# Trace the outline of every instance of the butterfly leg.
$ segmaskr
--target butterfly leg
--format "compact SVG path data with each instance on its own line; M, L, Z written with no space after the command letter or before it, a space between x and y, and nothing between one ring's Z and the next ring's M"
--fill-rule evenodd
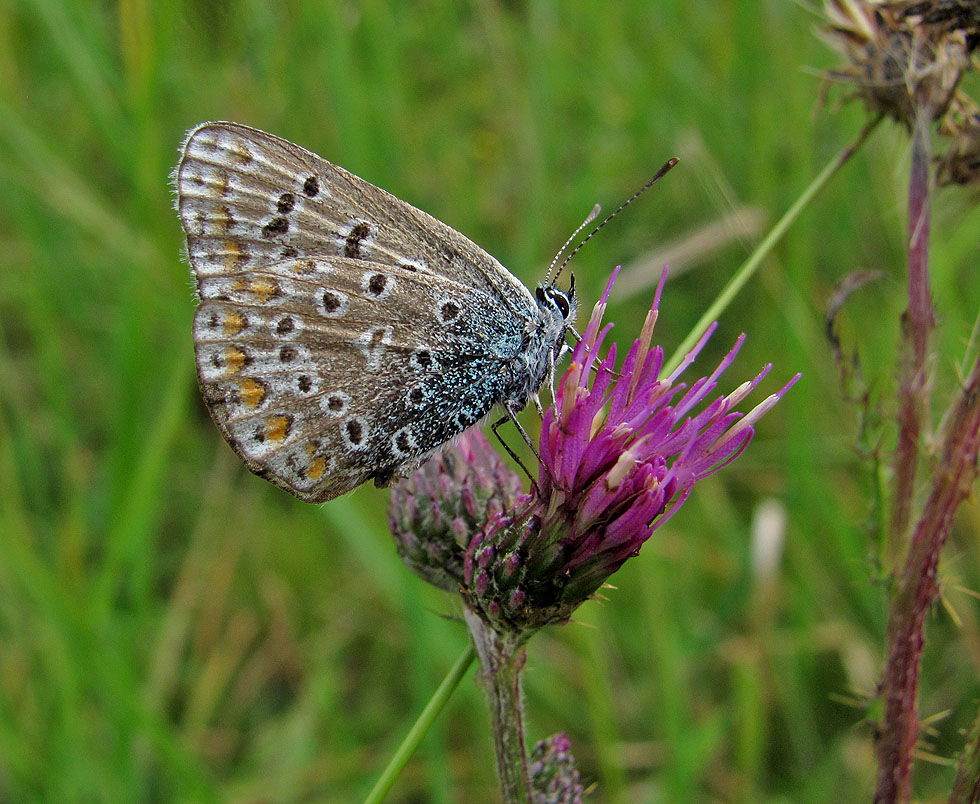
M556 404L555 382L555 372L556 360L554 354L549 349L548 358L548 365L546 379L551 394L552 404ZM568 349L567 345L563 345L558 358L560 360L564 354L566 349ZM535 394L535 399L538 405L539 414L543 416L543 410L541 410L540 402Z
M540 398L539 394L535 393L530 396L532 401L539 416L543 418L544 414L544 409L542 404ZM530 444L527 436L524 436L526 441Z
M549 363L547 377L547 381L551 392L552 402L556 402L555 387L555 370L557 363L561 361L565 356L574 350L567 343L563 343L561 348L556 358L553 353L549 352ZM573 338L577 343L582 340L581 336L572 325L566 323L566 330Z
M515 412L508 407L506 407L507 414L499 419L491 425L491 429L497 439L502 445L506 451L531 481L533 488L537 488L535 477L531 473L520 458L500 434L498 428L508 421L512 421L525 441L531 449L540 463L540 458L529 436L517 419Z

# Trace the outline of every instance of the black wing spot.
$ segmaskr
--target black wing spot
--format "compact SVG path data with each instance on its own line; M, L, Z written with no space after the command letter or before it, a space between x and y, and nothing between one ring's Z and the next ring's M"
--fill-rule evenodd
M362 222L355 225L351 230L346 239L344 250L344 256L351 258L358 258L360 254L362 242L370 235L370 226L366 223Z
M387 285L388 281L387 277L383 274L377 273L371 276L368 283L368 288L371 293L376 296L380 296L384 291Z
M324 291L322 299L324 308L327 313L332 313L337 311L343 303L341 298L336 294L330 291Z
M441 307L440 311L443 322L448 322L457 318L460 312L460 307L453 302L447 301Z
M363 427L362 423L356 419L352 419L347 421L345 426L348 437L351 443L358 446L364 438Z
M267 238L271 238L277 235L285 234L289 228L289 221L284 217L276 217L262 228L262 235Z

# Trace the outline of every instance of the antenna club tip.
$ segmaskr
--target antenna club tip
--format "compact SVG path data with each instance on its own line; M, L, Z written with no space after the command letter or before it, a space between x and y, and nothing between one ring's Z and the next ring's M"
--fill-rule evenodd
M554 274L554 279L552 279L552 271L570 244L578 233L595 218L600 209L599 204L595 205L591 214L586 219L575 231L555 257L552 262L547 275L546 282L553 282L562 272L564 268L586 243L600 230L630 204L634 201L669 171L680 160L673 156L663 165L651 179L605 218L564 257Z

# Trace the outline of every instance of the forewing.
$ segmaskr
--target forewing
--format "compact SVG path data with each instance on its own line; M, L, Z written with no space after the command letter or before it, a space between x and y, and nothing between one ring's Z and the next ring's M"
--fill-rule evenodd
M306 501L319 502L334 498L372 477L380 483L414 467L434 449L484 416L505 391L508 367L522 346L523 324L492 294L468 288L448 278L352 258L323 257L280 261L256 269L199 277L200 303L193 326L198 373L205 400L220 431L250 469Z
M186 235L190 262L198 280L209 276L233 274L264 267L279 261L303 257L334 256L366 260L448 278L463 285L497 295L518 314L534 307L530 292L494 258L452 228L385 191L289 141L240 124L221 122L203 124L188 133L175 174L179 214Z

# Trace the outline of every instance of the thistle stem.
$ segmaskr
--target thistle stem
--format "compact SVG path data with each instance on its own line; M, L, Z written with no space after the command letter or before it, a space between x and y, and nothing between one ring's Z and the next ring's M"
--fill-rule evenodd
M477 680L486 698L494 744L497 770L503 801L507 804L531 804L532 798L523 719L523 704L521 684L521 673L525 662L524 639L520 634L499 634L489 627L478 615L467 609L465 613L466 620L480 664Z
M912 532L907 555L896 579L896 590L891 602L887 634L887 656L881 694L885 710L876 743L878 777L874 801L881 804L910 801L913 754L920 726L916 708L926 618L939 593L937 577L941 551L949 535L955 513L977 477L977 455L980 448L980 364L978 360L953 407L944 433L942 459L932 472L930 494ZM894 547L903 542L911 517L910 501L914 490L922 426L928 407L928 346L934 322L928 282L929 195L930 191L928 131L924 123L914 127L909 199L909 304L903 318L903 335L908 355L902 377L898 412L899 438L895 456L896 488L892 524Z
M882 692L884 712L876 747L878 762L878 780L874 799L877 803L910 801L912 758L919 726L916 710L917 687L924 640L925 619L939 592L937 574L941 550L947 540L957 508L969 494L978 473L977 459L980 448L980 363L978 359L950 414L943 446L942 458L933 475L931 491L914 531L907 559L898 580L898 586L892 603L887 632L888 652Z
M930 225L930 180L929 167L930 153L928 124L929 116L923 115L913 132L908 205L908 306L902 318L903 351L905 356L899 392L898 439L894 462L896 481L891 524L891 559L900 548L908 528L914 491L922 424L928 405L928 350L930 335L935 324L929 289L928 252Z
M898 440L894 456L895 490L886 558L893 560L908 527L915 481L923 414L925 410L925 365L931 309L929 304L927 252L929 225L928 130L920 123L914 129L909 184L908 305L902 317L902 333L905 346L897 416ZM874 799L876 803L907 802L910 798L912 755L918 731L916 704L921 657L924 640L924 617L934 591L922 587L924 580L933 585L938 555L923 555L921 523L914 536L892 600L887 634L888 654L883 683L884 715L876 747L878 762L878 780Z

